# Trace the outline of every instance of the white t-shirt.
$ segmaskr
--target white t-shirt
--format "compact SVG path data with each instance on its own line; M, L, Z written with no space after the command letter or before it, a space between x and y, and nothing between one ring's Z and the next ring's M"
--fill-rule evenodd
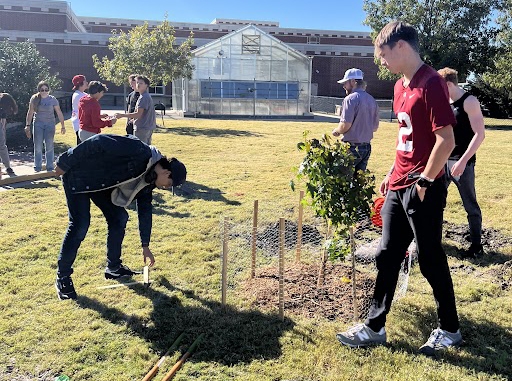
M73 93L72 98L72 114L71 119L75 132L79 131L78 106L80 99L86 95L88 95L87 94L78 90L77 90Z

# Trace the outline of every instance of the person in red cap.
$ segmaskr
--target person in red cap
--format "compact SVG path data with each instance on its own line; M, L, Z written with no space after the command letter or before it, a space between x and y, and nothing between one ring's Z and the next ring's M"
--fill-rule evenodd
M84 75L77 75L72 78L73 88L74 92L72 96L72 114L71 119L76 136L77 140L77 145L81 143L79 135L80 126L78 114L78 108L79 102L81 98L87 95L84 91L88 89L88 83Z

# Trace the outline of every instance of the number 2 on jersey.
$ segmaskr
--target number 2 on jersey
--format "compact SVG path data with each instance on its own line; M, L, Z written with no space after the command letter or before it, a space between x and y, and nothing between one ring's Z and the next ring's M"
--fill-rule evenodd
M407 127L402 127L399 129L398 142L396 149L397 150L408 152L412 152L413 148L413 140L407 140L407 137L412 134L413 129L410 117L407 113L403 112L398 112L397 118L400 123L405 123Z

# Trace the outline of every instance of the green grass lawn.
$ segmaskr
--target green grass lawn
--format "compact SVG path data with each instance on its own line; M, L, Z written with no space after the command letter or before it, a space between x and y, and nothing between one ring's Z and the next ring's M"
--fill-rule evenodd
M151 247L156 258L151 289L136 286L102 290L97 287L112 284L104 279L106 226L98 209L92 205L91 227L75 262L73 278L79 297L77 302L57 300L53 286L58 251L67 225L67 209L61 182L55 179L26 188L0 192L0 317L0 380L52 380L56 375L67 374L73 381L86 380L104 381L141 380L182 331L186 333L180 349L186 349L199 334L207 334L198 350L177 374L175 380L287 380L291 381L348 380L503 380L512 378L512 290L493 281L493 271L512 258L511 247L506 247L482 260L471 262L450 257L465 346L435 359L418 355L417 350L435 326L435 304L429 288L417 267L413 268L408 294L395 305L388 319L388 346L373 349L351 350L340 346L333 335L351 323L287 316L282 323L275 312L250 310L241 300L233 307L221 308L220 303L220 220L225 214L241 221L251 219L253 199L271 205L276 213L296 207L298 193L290 191L289 182L294 176L292 168L301 162L301 154L295 149L305 130L312 130L312 137L330 132L336 124L315 122L253 121L187 119L166 122L166 127L155 131L153 142L166 155L179 157L188 167L188 183L174 196L168 191L155 191L155 212ZM488 129L477 159L477 189L485 227L497 229L505 236L512 236L512 170L512 131L499 127ZM375 137L369 168L377 177L377 186L392 163L397 130L395 124L383 122ZM134 269L143 267L135 210L129 209L130 218L123 247L123 262ZM445 215L446 221L461 224L466 221L459 195L452 185ZM66 122L68 134L56 138L60 152L72 145L75 138L70 122ZM180 356L177 351L164 365L155 380L160 380ZM124 126L119 122L110 132L123 134ZM447 252L454 254L457 244L447 242Z

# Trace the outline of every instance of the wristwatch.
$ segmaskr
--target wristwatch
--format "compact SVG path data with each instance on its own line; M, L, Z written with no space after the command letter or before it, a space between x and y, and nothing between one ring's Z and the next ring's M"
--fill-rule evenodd
M421 188L428 188L432 185L434 180L427 177L422 174L421 173L417 183Z

